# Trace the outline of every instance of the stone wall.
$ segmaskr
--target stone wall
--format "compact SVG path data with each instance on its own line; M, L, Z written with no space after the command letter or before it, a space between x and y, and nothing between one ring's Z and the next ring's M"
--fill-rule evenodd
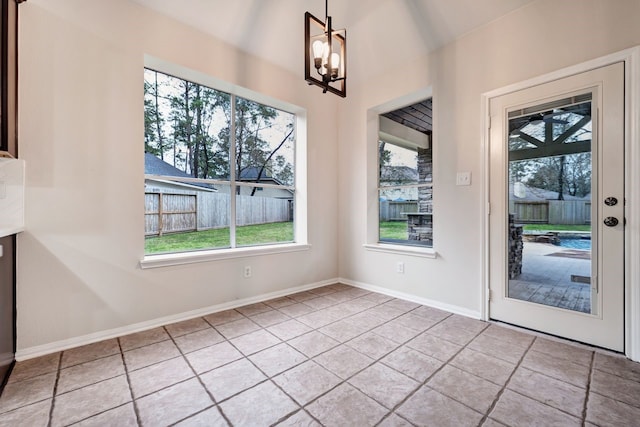
M508 271L509 275L509 279L514 279L521 275L522 269L523 234L523 226L514 224L514 215L509 213L509 240L508 244L509 254L509 267Z
M433 200L433 188L420 187L418 190L418 213L407 213L407 222L408 240L413 241L417 241L426 246L433 247L433 218L432 214L433 210L432 206ZM432 182L432 173L433 169L432 148L427 149L417 148L417 157L418 179L420 183L428 182Z
M413 241L417 241L426 246L433 247L433 220L431 214L423 213L408 213L407 216L408 240Z
M418 178L420 183L428 182L432 182L433 165L432 154L432 148L427 149L417 148L418 153L417 158ZM423 187L418 189L418 212L431 213L432 211L433 188L427 188Z

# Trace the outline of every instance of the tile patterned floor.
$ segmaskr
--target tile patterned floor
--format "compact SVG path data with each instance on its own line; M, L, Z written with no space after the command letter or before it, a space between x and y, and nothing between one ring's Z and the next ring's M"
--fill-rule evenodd
M162 426L167 425L190 426L419 426L423 425L446 426L617 426L638 425L640 418L640 365L618 356L533 335L340 284L333 285L162 327L18 363L0 399L0 426Z

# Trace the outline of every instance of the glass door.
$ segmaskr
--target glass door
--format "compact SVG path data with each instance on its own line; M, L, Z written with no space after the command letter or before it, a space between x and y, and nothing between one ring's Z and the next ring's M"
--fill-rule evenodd
M624 65L618 63L495 97L490 100L489 252L490 318L618 351L624 351Z
M508 240L508 297L584 313L593 313L597 307L592 307L591 283L592 271L592 199L598 188L592 188L592 137L592 93L588 93L508 112Z

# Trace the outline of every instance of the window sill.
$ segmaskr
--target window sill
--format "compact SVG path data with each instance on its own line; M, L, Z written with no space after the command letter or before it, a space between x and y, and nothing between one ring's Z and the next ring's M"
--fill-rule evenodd
M367 244L363 245L366 250L370 251L413 256L425 258L429 258L433 259L437 258L437 252L431 248L424 248L412 246L408 246L387 244L377 243L379 244Z
M180 265L204 262L265 255L303 251L311 249L311 245L307 244L291 243L289 244L283 244L253 247L199 251L176 253L153 255L145 256L140 262L141 269L146 269Z

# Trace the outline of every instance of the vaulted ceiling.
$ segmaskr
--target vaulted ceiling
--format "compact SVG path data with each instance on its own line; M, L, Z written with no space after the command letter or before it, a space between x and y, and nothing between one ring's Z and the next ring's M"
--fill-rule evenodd
M347 28L348 52L348 74L350 79L365 80L436 49L481 26L527 4L533 0L329 0L329 14L333 19L334 28ZM303 76L304 11L308 11L322 20L325 14L325 0L133 0L138 3L178 20L236 46L240 49L270 61Z

